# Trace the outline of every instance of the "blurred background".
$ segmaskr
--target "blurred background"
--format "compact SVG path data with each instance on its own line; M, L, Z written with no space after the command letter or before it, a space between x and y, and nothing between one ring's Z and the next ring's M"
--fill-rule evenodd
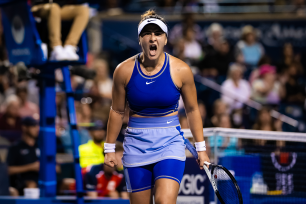
M68 5L80 5L88 8L88 22L85 29L88 46L87 61L86 65L70 66L72 88L74 92L74 98L79 134L81 165L85 188L90 189L90 185L97 185L97 181L91 181L96 174L86 167L103 164L103 143L106 133L106 126L112 98L112 74L119 63L141 51L138 41L137 28L142 13L149 9L153 9L166 20L169 30L168 43L164 51L184 61L190 66L195 77L199 108L201 112L203 128L215 127L257 130L306 133L305 99L306 95L306 0L115 0L69 1L58 1L61 7ZM0 178L9 176L8 186L4 187L3 194L23 195L23 188L38 187L39 157L39 149L36 143L38 135L40 114L39 109L39 81L37 77L40 71L34 67L25 67L23 63L13 64L9 62L2 25L0 25L0 152L1 164L8 167L8 174L0 174ZM56 107L57 179L57 195L73 195L75 188L71 138L66 109L66 95L63 89L63 75L59 68L56 72ZM246 140L234 138L229 135L216 140L207 138L213 162L216 157L213 149L217 144L219 153L225 155L260 154L270 158L273 153L277 155L277 161L282 161L284 165L293 161L295 157L292 152L298 152L298 158L303 158L306 148L304 142L288 142L278 139L275 133L275 140L253 139ZM273 181L267 181L268 177L265 173L249 177L268 185L268 189L278 195L289 195L297 190L305 192L305 184L296 183L287 176L278 173ZM127 198L120 180L113 191L103 194L87 194L91 197L102 196ZM179 119L183 129L189 129L182 99L179 110ZM118 143L123 142L125 128L129 120L126 114ZM28 2L33 8L36 2L32 0ZM113 170L103 169L111 175ZM264 190L259 192L267 193L267 185ZM299 160L301 166L306 162ZM104 167L97 167L98 172ZM248 184L245 188L250 192ZM288 181L283 182L285 177Z

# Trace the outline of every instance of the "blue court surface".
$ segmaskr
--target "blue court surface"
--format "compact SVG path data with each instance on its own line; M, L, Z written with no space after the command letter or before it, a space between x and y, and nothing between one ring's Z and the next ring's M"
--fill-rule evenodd
M76 203L75 197L71 196L59 196L55 198L46 198L34 199L30 199L22 197L17 197L3 196L1 197L0 198L0 203L3 204L69 204ZM84 203L93 204L130 204L129 200L117 199L100 198L96 199L90 199L85 197L84 202Z
M294 204L305 204L306 202L306 198L297 197L289 196L275 196L257 195L253 195L251 196L252 198L250 204Z

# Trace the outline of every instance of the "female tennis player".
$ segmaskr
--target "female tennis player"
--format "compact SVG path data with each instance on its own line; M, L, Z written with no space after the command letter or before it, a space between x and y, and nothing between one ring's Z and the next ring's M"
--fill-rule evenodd
M181 94L183 99L190 128L196 142L196 147L199 157L198 162L203 165L205 161L209 162L204 141L201 117L199 112L193 75L187 64L163 51L164 47L167 43L168 30L164 19L151 10L142 15L138 28L139 42L143 52L130 58L118 65L114 73L114 79L112 95L113 100L109 118L105 149L105 164L112 167L117 164L115 153L115 142L121 128L127 100L130 110L130 116L124 142L124 152L122 160L124 167L124 172L131 204L151 204L153 195L156 204L168 203L175 204L184 170L185 162L185 146L178 118L178 102Z

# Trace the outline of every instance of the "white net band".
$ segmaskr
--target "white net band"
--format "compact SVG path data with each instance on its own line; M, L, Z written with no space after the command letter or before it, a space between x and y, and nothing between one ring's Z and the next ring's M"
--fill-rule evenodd
M217 136L215 135L226 137L233 137L247 139L259 139L270 140L287 141L302 142L306 142L306 133L283 132L271 131L249 130L241 129L219 128L218 128L203 128L204 138L206 137L213 136ZM186 138L191 138L192 136L190 129L182 129Z

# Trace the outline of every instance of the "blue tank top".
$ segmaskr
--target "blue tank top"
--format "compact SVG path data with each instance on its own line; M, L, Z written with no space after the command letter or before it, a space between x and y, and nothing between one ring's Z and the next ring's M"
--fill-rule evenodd
M133 72L130 80L126 88L127 99L130 109L135 113L139 115L146 116L162 116L178 111L178 104L180 96L180 92L179 88L175 85L172 79L170 72L169 56L165 52L165 60L162 69L156 74L151 76L145 75L142 71L140 67L139 59L140 53L136 58Z

